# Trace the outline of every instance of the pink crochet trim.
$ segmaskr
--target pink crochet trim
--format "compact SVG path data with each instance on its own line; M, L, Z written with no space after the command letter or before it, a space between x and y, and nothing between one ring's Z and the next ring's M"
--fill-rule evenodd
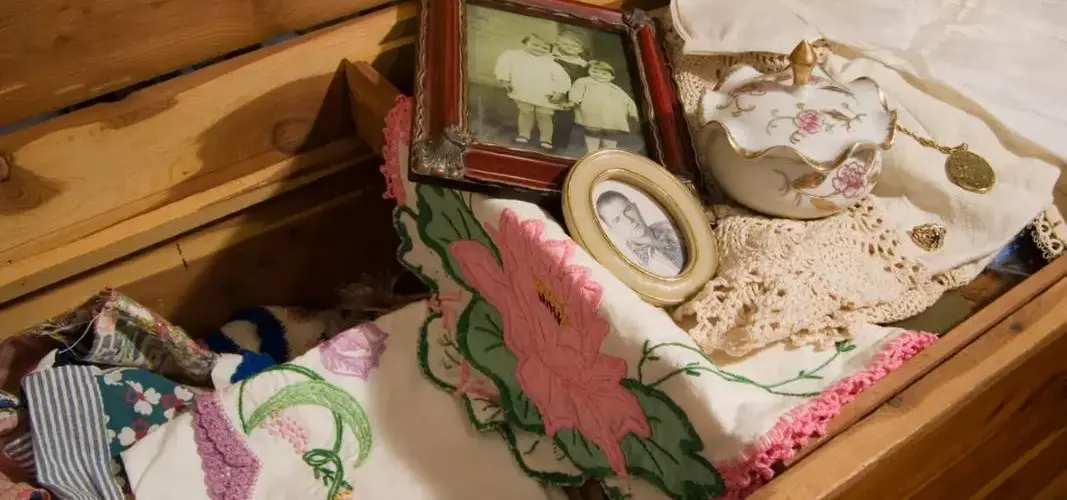
M379 169L385 178L386 190L382 197L389 199L395 199L398 205L404 205L406 200L403 178L401 170L407 166L401 165L400 148L410 144L411 104L411 98L401 95L396 97L394 107L388 112L385 122L384 131L385 143L383 147L384 162Z
M775 474L772 466L795 455L797 449L813 437L824 435L827 430L827 423L838 414L843 406L853 400L862 392L936 341L938 336L924 332L906 332L886 344L867 368L853 375L840 380L826 389L817 397L792 409L788 414L781 417L772 429L742 453L741 458L734 461L721 462L716 465L726 484L726 494L721 498L738 499L746 497L772 478Z
M210 500L248 500L252 498L252 492L262 466L258 457L249 449L223 412L219 398L215 392L205 392L197 397L193 415L193 428L197 449L202 461L201 465L205 475L205 482Z

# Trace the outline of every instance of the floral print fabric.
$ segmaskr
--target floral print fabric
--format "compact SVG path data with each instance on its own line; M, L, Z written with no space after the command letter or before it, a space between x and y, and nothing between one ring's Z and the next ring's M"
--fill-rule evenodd
M103 402L110 451L113 456L117 456L146 435L189 408L193 400L194 394L192 390L173 381L146 370L136 369L111 369L96 377Z

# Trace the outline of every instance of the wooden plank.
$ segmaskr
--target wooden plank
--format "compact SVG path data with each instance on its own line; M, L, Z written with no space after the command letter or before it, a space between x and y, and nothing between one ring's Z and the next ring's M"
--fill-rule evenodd
M910 498L964 498L979 492L985 481L1011 465L1013 460L1067 425L1067 364L1062 362L1067 356L1067 279L1061 280L879 409L844 432L753 495L751 499Z
M383 181L374 167L378 162L347 169L171 240L17 300L0 307L0 337L5 337L76 306L104 287L115 287L197 335L219 326L233 310L254 305L298 305L326 307L335 305L337 287L360 279L364 273L400 272L394 253L399 243L391 226L392 201L382 199Z
M1067 474L1067 427L1051 435L1018 459L1009 467L1000 472L976 494L971 496L971 500L1026 499L1038 497L1043 491L1055 485L1058 475ZM1067 488L1059 491L1061 498L1067 498Z
M11 171L0 190L0 304L67 276L237 210L261 198L245 197L247 204L232 201L249 189L249 174L282 192L304 172L335 167L364 155L353 141L344 78L338 71L342 58L375 62L385 73L411 74L411 64L393 64L410 59L413 53L414 5L408 4L387 8L315 34L266 48L143 90L118 103L94 106L0 138L0 152L5 152ZM81 238L106 229L111 233L84 248ZM229 200L230 211L204 211L199 208ZM209 192L217 196L190 201L191 197Z
M385 139L383 124L388 113L402 94L396 87L373 68L370 64L360 61L353 62L346 60L343 64L349 94L351 115L356 128L356 135L377 154L381 155Z
M0 3L0 125L16 122L43 112L53 111L132 84L261 42L277 35L311 26L384 4L389 0L274 0L267 2L252 0L197 0L195 4L174 0L7 0Z
M943 361L948 359L1067 275L1067 259L1057 259L1007 292L995 301L973 315L946 334L937 342L909 361L852 401L828 424L827 433L805 444L785 465L793 465L876 409L936 367Z

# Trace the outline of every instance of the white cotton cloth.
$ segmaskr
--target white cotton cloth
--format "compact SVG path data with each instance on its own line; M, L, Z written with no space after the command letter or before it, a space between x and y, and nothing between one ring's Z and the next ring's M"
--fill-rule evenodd
M671 8L674 25L688 55L765 51L787 53L801 40L825 37L835 43L826 68L835 79L846 82L865 75L878 82L892 107L900 112L900 124L947 147L966 142L972 151L987 159L997 173L996 187L984 194L974 194L951 184L944 171L945 155L898 133L893 148L887 152L883 174L873 194L903 236L917 224L938 223L948 229L945 247L937 252L925 252L912 245L909 253L926 264L932 273L943 272L994 254L1053 201L1053 190L1067 154L1067 101L1057 88L1067 76L1067 39L1058 34L1067 22L1067 3L995 0L972 5L949 1L905 3L877 0L849 1L777 0L738 2L723 0L673 0Z
M373 443L366 461L353 471L346 468L346 476L354 490L351 497L363 500L482 499L548 500L560 498L558 489L543 487L516 467L498 437L473 430L454 397L430 384L416 366L418 331L427 314L426 303L417 303L378 319L375 324L388 334L379 366L370 371L366 381L357 376L341 376L324 369L320 349L314 349L294 360L293 364L309 368L352 395L361 404L369 422ZM155 500L192 500L209 498L194 437L191 413L186 413L151 433L121 455L135 496ZM302 499L325 498L325 488L289 442L260 427L244 437L244 442L263 463L251 499ZM295 421L307 432L309 445L320 447L332 440L334 426L330 413L319 406L296 406L279 413ZM250 380L245 393L246 414L288 384L305 380L287 372L262 374ZM235 422L239 384L218 391L226 417ZM347 434L340 455L351 456L356 445Z
M1063 26L1067 25L1067 2L1039 0L986 0L979 2L939 1L903 2L892 0L767 0L744 2L729 0L671 0L672 18L688 54L741 52L754 50L787 53L801 40L823 37L854 48L864 55L922 80L924 88L943 100L985 117L992 115L1019 134L1063 158L1067 157L1067 99L1063 98L1062 83L1067 77L1067 44ZM1038 151L1020 151L1024 156Z

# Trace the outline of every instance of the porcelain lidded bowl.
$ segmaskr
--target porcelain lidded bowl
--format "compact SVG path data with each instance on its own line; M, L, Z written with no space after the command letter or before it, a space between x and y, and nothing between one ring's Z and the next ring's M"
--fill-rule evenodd
M791 67L779 73L765 74L746 64L732 71L716 89L709 89L703 97L702 108L705 126L714 127L704 155L715 181L736 201L754 210L773 216L798 219L813 219L838 213L858 202L874 188L882 168L882 151L891 147L895 132L896 112L890 111L878 86L873 80L862 78L845 84L835 81L816 65L814 50L803 41L790 56Z

